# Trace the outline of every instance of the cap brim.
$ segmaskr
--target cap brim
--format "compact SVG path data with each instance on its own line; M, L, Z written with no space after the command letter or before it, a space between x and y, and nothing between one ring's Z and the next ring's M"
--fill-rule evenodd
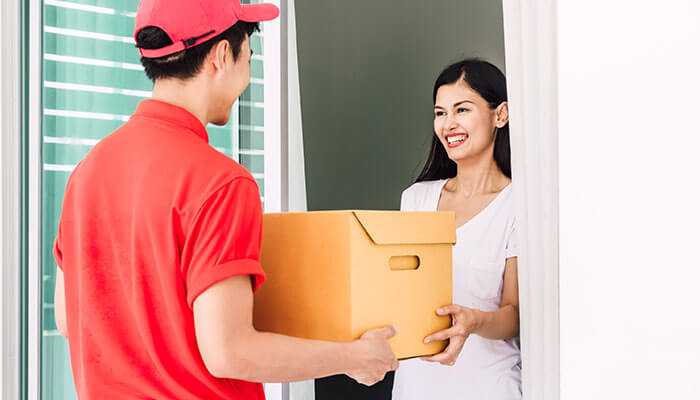
M262 3L258 4L242 4L238 18L243 21L248 22L259 22L272 20L278 17L280 13L279 9L276 5L267 3Z

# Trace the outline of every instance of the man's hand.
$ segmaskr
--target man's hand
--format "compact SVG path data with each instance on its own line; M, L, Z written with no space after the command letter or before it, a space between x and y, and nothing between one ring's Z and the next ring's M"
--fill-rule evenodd
M397 370L398 362L394 354L389 345L388 340L396 334L394 327L386 327L368 331L359 339L353 342L354 353L357 360L358 367L347 372L347 375L364 385L370 386L382 380L388 371Z

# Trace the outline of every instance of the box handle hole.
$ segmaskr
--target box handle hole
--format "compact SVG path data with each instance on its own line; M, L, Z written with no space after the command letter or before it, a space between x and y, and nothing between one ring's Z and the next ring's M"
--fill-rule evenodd
M389 262L391 270L415 270L419 268L420 264L420 258L417 256L392 256Z

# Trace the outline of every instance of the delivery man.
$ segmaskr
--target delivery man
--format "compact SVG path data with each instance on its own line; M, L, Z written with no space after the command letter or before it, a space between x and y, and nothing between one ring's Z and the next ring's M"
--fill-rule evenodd
M235 100L249 84L251 54L249 36L258 29L258 22L274 19L280 13L273 4L240 5L239 0L142 0L138 9L134 34L146 75L154 81L153 97L141 102L129 121L94 147L73 172L67 184L54 252L58 267L55 297L57 327L68 340L74 381L80 399L264 399L261 382L287 382L344 373L365 384L373 384L398 365L387 341L395 333L391 327L370 331L354 342L340 343L307 340L256 331L252 324L253 293L266 279L259 261L262 217L259 191L253 178L243 167L208 145L207 123L226 124Z

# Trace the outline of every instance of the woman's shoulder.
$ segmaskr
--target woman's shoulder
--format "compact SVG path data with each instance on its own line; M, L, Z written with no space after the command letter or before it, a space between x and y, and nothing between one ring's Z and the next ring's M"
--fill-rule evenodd
M403 195L415 196L419 196L431 191L437 186L444 182L444 180L431 180L429 181L423 181L414 183L403 191Z
M413 210L418 210L424 208L425 204L428 199L433 197L433 194L437 187L439 187L445 181L441 180L436 180L432 181L423 181L414 183L403 191L401 198L401 209L406 211Z
M511 181L503 190L503 194L502 192L499 196L499 203L497 208L504 216L507 220L509 225L515 225L516 221L516 206L514 197L513 192L513 185Z

